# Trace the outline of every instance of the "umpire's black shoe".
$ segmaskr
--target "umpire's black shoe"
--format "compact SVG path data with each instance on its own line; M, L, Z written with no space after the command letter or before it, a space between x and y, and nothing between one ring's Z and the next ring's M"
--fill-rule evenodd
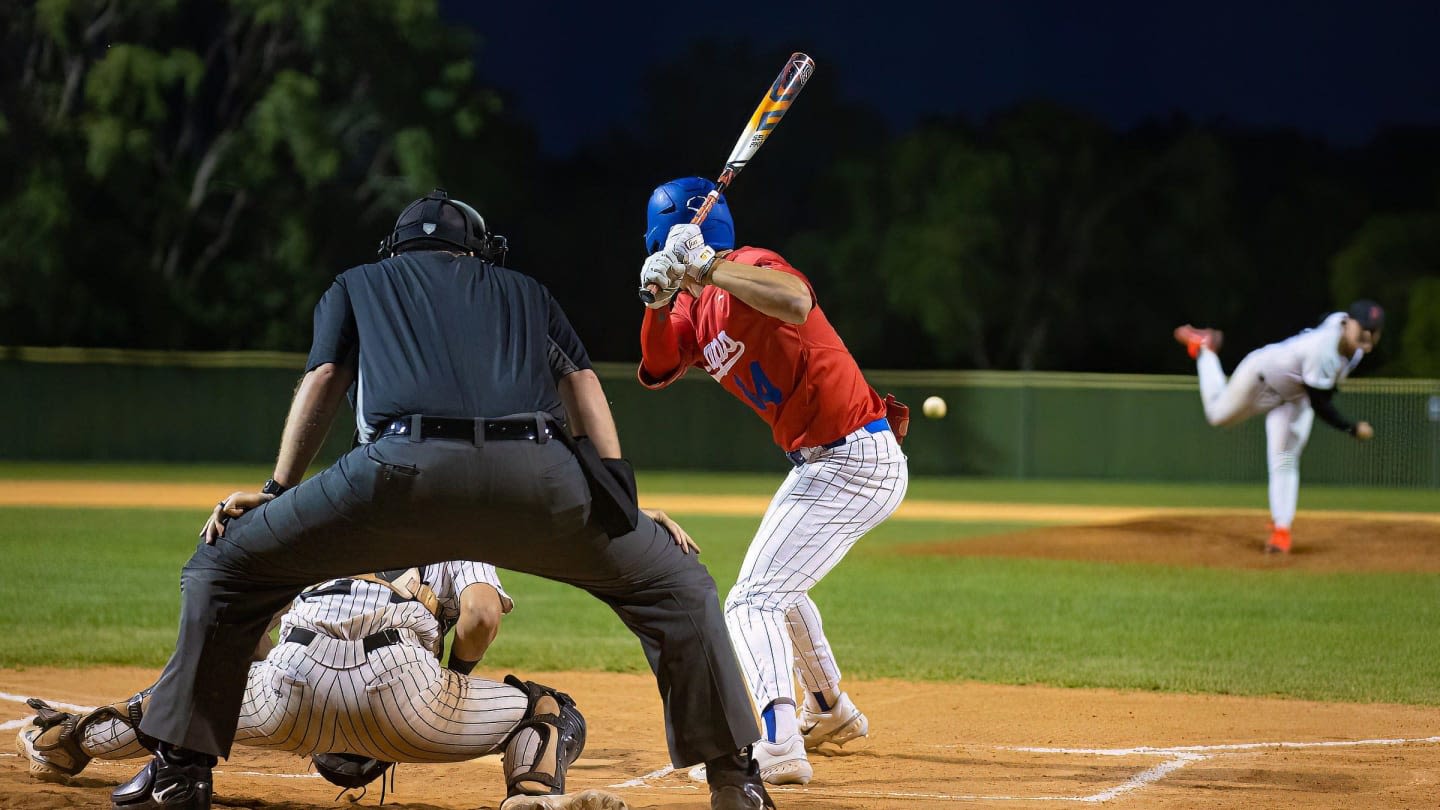
M114 810L210 810L212 796L212 768L216 760L211 756L174 748L162 743L158 754L133 778L113 791L112 800Z
M757 765L748 747L733 754L706 761L706 779L709 784L711 793L711 810L775 810L775 806L766 789Z

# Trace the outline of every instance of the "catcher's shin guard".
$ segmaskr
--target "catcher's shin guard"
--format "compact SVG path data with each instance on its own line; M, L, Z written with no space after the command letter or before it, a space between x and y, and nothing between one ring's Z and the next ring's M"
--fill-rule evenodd
M579 756L585 744L586 732L584 719L569 696L550 688L509 675L504 683L526 692L529 702L525 716L503 744L503 764L508 797L564 794L566 770Z

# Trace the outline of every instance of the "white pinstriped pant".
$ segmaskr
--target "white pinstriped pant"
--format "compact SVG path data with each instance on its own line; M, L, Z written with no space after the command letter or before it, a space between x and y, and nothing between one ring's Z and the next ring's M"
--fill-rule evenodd
M772 500L744 559L737 582L727 597L725 607L727 625L757 706L762 709L778 698L795 701L794 673L798 675L807 692L837 692L841 675L809 590L837 565L859 538L894 512L903 498L908 484L908 465L891 431L869 434L862 429L850 434L845 444L831 449L813 448L802 451L808 462L793 468Z
M308 648L292 642L279 645L266 660L251 665L235 742L249 746L271 748L306 756L315 753L353 753L393 762L449 762L466 760L494 753L524 715L528 702L526 695L512 686L445 670L409 631L400 631L406 641L363 654L359 641L338 641L319 637ZM110 720L90 725L82 745L92 757L116 759L146 755L128 724Z

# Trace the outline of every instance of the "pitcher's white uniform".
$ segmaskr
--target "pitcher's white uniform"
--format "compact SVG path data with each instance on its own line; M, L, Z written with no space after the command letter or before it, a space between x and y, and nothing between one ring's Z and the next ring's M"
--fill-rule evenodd
M421 576L438 597L438 616L414 599L401 599L384 584L344 578L320 584L297 598L280 624L280 642L263 661L251 665L235 742L307 755L314 753L352 753L392 762L452 762L493 754L527 712L527 694L508 685L443 669L437 659L446 631L460 616L460 594L473 583L487 583L498 590L506 613L512 606L492 565L472 562L448 562L423 567ZM120 720L103 720L85 726L82 744L88 755L109 760L147 755L132 726Z
M1365 355L1358 348L1350 358L1339 355L1338 348L1347 313L1337 312L1327 316L1318 327L1306 330L1284 341L1268 345L1249 353L1237 366L1227 382L1218 356L1208 348L1200 348L1197 359L1200 393L1207 422L1217 426L1237 424L1257 414L1266 413L1267 455L1269 470L1269 501L1274 525L1289 528L1294 518L1298 497L1300 456L1308 440L1315 416L1306 387L1330 391L1347 378Z

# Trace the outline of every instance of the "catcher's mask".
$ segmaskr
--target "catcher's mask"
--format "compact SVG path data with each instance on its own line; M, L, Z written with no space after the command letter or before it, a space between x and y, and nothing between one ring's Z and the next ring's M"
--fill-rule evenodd
M367 785L385 773L394 763L378 760L360 755L344 753L326 753L312 755L312 761L318 773L329 782L343 788L359 788Z
M699 177L684 177L662 184L653 191L647 207L647 227L645 239L647 253L656 253L664 246L669 230L673 225L689 223L702 204L706 195L717 186L713 181ZM717 250L733 249L735 245L733 220L725 197L722 193L700 227L707 244Z
M506 237L491 234L487 229L483 217L472 207L462 201L450 198L444 189L437 188L430 193L406 207L397 220L394 230L380 242L378 252L381 257L395 256L405 245L410 249L436 249L455 248L471 252L486 261L503 265L508 248Z

